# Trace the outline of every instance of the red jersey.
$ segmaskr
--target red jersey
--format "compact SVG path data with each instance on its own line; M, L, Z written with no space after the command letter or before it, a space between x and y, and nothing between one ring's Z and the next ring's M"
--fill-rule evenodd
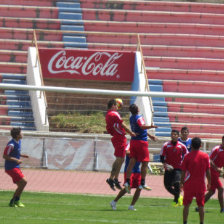
M210 163L208 154L199 150L195 151L196 150L193 150L185 156L183 161L182 164L181 169L186 172L184 187L184 191L186 189L195 192L204 192L206 189L205 182L206 172L210 167Z
M174 169L179 169L181 168L181 164L184 157L184 155L188 153L188 151L185 145L182 143L178 141L177 142L175 146L171 141L169 141L164 144L161 150L161 155L165 157L164 158L165 163L166 163L173 166Z
M107 132L113 136L119 137L120 136L124 137L125 133L125 129L122 126L123 121L118 112L113 110L108 110L106 116L106 128Z
M219 146L215 146L212 150L210 154L210 158L218 168L220 168L224 167L224 150L221 145L217 145ZM211 172L216 175L219 176L219 172L217 172L211 165Z

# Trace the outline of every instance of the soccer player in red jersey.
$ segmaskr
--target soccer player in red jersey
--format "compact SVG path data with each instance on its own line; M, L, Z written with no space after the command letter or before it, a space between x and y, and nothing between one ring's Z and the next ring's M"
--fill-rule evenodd
M185 156L183 162L181 166L182 171L181 180L180 184L184 191L184 197L183 202L184 206L183 213L183 224L187 224L187 221L189 212L189 208L192 201L193 197L196 197L196 201L199 209L200 224L204 224L204 206L206 186L205 181L205 174L208 181L207 187L209 191L210 187L211 181L210 168L209 157L206 153L199 150L201 146L201 139L197 137L192 139L191 152Z
M132 136L135 136L135 132L134 134L126 125L123 121L119 113L117 112L118 108L117 103L115 99L113 99L108 102L108 110L105 118L106 120L106 129L109 134L112 135L111 141L114 147L115 151L114 150L114 155L116 158L112 166L112 168L110 176L106 181L108 183L112 190L115 190L115 187L119 188L117 189L122 189L118 180L118 178L122 164L123 164L126 152L125 153L125 149L127 146L127 140L126 135L125 137L126 132Z
M139 109L137 105L133 104L129 106L129 110L131 113L130 121L131 129L135 134L136 132L136 136L132 136L130 143L130 162L127 169L127 176L125 186L126 191L130 194L130 179L132 170L136 162L136 161L141 162L141 184L139 187L140 189L151 190L145 183L145 178L147 173L149 158L148 142L147 138L148 136L153 139L156 137L150 135L147 133L147 129L156 128L157 128L157 126L151 125L146 125L142 115L139 115Z
M24 207L24 204L20 201L20 197L27 183L26 179L25 179L23 174L20 169L20 165L23 161L19 158L21 157L28 158L28 156L23 154L21 154L21 142L22 136L21 129L19 128L12 128L11 130L11 134L12 138L8 143L4 151L3 157L5 160L5 172L11 177L13 181L17 186L17 188L9 204L10 207Z
M223 213L224 213L223 193L223 186L219 178L220 174L222 171L222 167L224 167L224 135L222 138L222 144L214 147L211 152L210 155L210 162L211 168L210 166L211 178L211 187L205 196L205 203L209 200L211 196L215 194L216 189L218 189L218 198L220 206L220 212ZM196 212L198 209L197 207Z
M184 157L188 152L186 146L182 143L178 141L179 133L180 132L176 130L172 130L171 133L171 141L166 142L163 146L160 153L160 159L161 161L164 165L165 170L164 179L164 185L168 192L175 196L174 197L173 205L174 207L181 206L183 202L183 198L180 194L180 188L181 168L181 164Z

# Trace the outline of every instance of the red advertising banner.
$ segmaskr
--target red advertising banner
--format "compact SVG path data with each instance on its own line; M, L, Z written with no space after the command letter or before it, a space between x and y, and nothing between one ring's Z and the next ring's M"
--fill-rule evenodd
M132 82L134 77L135 52L108 51L101 51L66 49L53 49L39 48L40 61L43 75L44 78L69 79L92 80L107 81Z

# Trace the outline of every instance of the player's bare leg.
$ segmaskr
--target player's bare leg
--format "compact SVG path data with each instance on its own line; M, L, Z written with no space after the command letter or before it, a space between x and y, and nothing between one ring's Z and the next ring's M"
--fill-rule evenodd
M125 187L126 192L129 193L130 193L130 188L131 190L130 185L130 179L132 171L133 168L136 162L136 159L135 158L131 158L129 162L129 164L127 168L126 175L126 180L124 185Z
M141 171L141 185L139 187L140 189L144 189L149 191L152 189L145 184L145 180L148 168L148 162L142 162Z
M121 167L124 161L124 158L122 157L116 157L116 159L113 164L112 167L110 178L111 179L117 178L117 180L120 172Z
M121 191L120 189L120 191L114 200L110 202L110 203L112 210L116 210L117 208L116 209L116 204L120 198L122 198L126 193L126 191L124 187Z
M215 192L216 191L210 190L206 193L205 198L205 203L208 201Z
M139 198L140 197L141 189L137 188L133 196L132 203L131 201L131 206L134 206L137 201Z
M142 179L145 179L147 173L148 167L148 162L142 162L141 171L141 175Z
M20 197L27 183L26 179L24 178L23 178L18 182L16 183L18 187L17 188L14 194L14 197Z
M203 223L204 221L204 206L200 206L198 207L199 213L200 223Z
M24 207L24 206L20 201L20 197L27 183L26 179L24 178L21 179L21 180L16 183L17 184L17 188L14 194L12 199L11 200L9 205L12 207L14 207L15 204L17 208L17 206L20 207Z
M221 210L219 211L224 212L223 210L224 208L223 195L223 188L218 188L218 198Z
M122 157L116 157L116 159L113 164L112 167L111 173L110 177L105 181L108 183L112 190L116 190L115 189L114 185L115 186L120 190L122 189L118 180L118 178L120 171L122 165L124 161L124 158Z
M126 194L126 191L124 187L118 194L114 200L116 202L122 197Z
M183 223L186 224L187 224L187 222L189 211L190 204L186 205L185 204L183 211Z

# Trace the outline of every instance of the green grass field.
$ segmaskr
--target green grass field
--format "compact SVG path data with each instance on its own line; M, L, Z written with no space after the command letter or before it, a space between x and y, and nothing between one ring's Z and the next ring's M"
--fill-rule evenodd
M182 224L182 207L175 208L171 207L171 199L140 198L136 205L137 211L131 211L127 210L129 204L131 200L131 196L126 196L119 201L116 211L112 211L109 204L113 197L103 196L77 195L63 194L33 193L25 192L21 201L27 206L24 208L12 208L8 207L9 198L10 199L13 192L0 191L0 224L111 224L160 224ZM210 200L206 205L205 224L224 224L224 214L219 214L219 205L217 200ZM189 219L189 223L194 224L199 223L198 213L194 212L195 202L193 202L190 210Z

